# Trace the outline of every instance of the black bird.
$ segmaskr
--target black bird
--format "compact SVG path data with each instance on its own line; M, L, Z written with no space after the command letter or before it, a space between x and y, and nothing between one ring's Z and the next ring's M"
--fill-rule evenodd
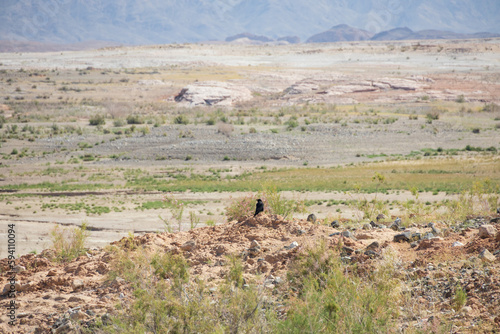
M265 211L264 210L264 204L261 199L257 199L256 210L254 216L254 217L261 212Z

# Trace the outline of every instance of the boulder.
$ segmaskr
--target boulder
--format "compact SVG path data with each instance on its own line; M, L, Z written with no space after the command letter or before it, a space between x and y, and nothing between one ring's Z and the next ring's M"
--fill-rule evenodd
M310 222L315 223L317 219L315 215L316 214L311 214L307 217L307 221Z
M495 238L497 234L497 232L494 226L490 225L483 225L479 227L479 231L478 234L480 238Z
M252 94L250 90L244 86L233 84L228 82L210 81L206 81L204 82L197 82L183 88L174 99L178 103L188 106L194 106L205 105L210 106L214 105L219 106L231 106L236 102L246 101L252 99Z
M196 242L193 240L191 240L186 242L182 245L180 247L183 251L187 251L190 252L195 249L196 245Z
M496 257L490 252L486 249L484 249L484 250L480 252L479 257L483 262L492 262L496 261Z

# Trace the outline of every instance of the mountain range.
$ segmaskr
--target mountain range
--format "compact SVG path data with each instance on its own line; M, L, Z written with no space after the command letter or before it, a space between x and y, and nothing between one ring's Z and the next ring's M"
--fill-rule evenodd
M330 41L351 35L354 40L391 38L410 39L426 36L430 38L441 38L446 31L451 36L464 36L478 32L500 33L500 0L415 0L407 1L385 0L317 0L313 2L300 0L135 0L0 0L2 9L0 13L0 40L68 44L74 44L89 41L104 41L109 43L130 45L217 41L224 41L227 37L245 33L257 36L264 36L270 40L295 41Z

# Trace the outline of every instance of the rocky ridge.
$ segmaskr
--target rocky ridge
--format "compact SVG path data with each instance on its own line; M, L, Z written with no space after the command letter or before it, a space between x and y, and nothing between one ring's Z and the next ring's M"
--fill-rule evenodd
M212 227L205 227L178 233L146 234L132 238L125 238L111 244L117 248L138 247L150 252L160 251L183 255L189 263L191 277L203 280L215 288L228 272L226 255L236 255L242 258L244 265L244 278L271 289L285 282L287 267L299 253L325 239L329 248L340 250L339 255L345 263L357 263L360 272L369 272L375 263L392 253L406 288L403 292L406 301L401 307L398 325L402 330L409 326L425 329L436 323L447 321L453 324L453 334L489 330L500 324L500 226L498 217L482 217L472 218L452 228L435 223L405 227L400 219L387 219L382 216L377 221L357 228L345 221L333 221L331 226L317 224L312 220L286 220L279 216L263 214ZM117 301L128 303L133 296L127 281L119 276L111 280L108 275L114 254L107 248L94 248L69 263L52 262L53 251L46 250L40 254L26 254L15 261L17 318L16 333L78 333L78 328L94 328L96 321L107 323L114 311ZM0 305L4 311L10 300L6 294L10 287L9 278L13 273L8 270L7 259L1 259L0 264L1 271L0 284L3 288ZM459 284L467 294L467 303L459 309L454 308L455 289ZM5 311L0 317L0 333L12 331Z

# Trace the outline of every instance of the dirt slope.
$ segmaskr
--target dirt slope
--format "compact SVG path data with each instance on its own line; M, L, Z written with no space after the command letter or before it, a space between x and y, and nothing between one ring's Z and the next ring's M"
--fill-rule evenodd
M225 277L227 270L225 255L236 254L244 258L244 278L264 282L271 276L286 280L286 268L298 253L324 239L331 248L343 247L340 254L346 262L357 262L360 268L368 268L384 255L384 249L391 248L396 255L402 278L411 297L402 305L398 326L402 329L407 327L428 328L437 321L452 321L454 333L489 332L500 324L500 262L498 258L500 247L500 223L492 217L471 219L454 230L439 226L413 226L406 230L412 232L412 239L419 233L422 238L428 232L440 235L414 242L394 242L394 237L403 232L384 227L393 223L389 221L371 229L346 229L342 221L338 229L301 220L284 220L281 216L262 215L211 227L205 227L179 233L144 234L133 239L125 238L112 244L118 247L136 246L143 246L148 252L157 250L184 255L190 265L191 278L197 277L214 286ZM130 300L131 292L124 279L106 280L113 254L107 249L92 248L84 255L68 263L51 262L52 251L46 250L39 255L29 254L16 259L16 326L10 327L7 308L12 299L5 293L0 297L0 333L49 333L53 329L58 333L78 333L75 328L91 325L97 319L104 319L113 312L116 302ZM453 288L458 282L467 291L467 303L459 312L452 311ZM1 259L0 287L10 288L8 280L12 276L6 259ZM490 260L482 259L485 248L492 254ZM484 233L484 223L493 226L481 238L479 232ZM458 241L462 246L452 245Z

